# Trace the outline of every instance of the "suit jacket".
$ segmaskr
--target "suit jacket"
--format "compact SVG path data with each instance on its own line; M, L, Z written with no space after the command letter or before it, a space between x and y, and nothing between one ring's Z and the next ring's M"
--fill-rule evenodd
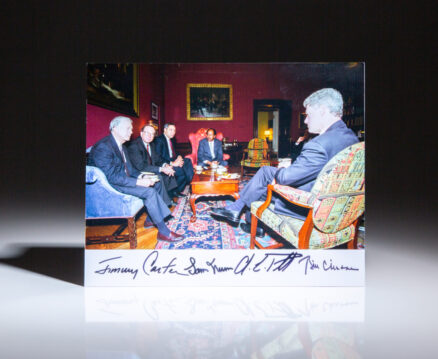
M358 139L352 130L348 128L342 120L336 122L324 133L308 141L303 147L301 153L289 167L280 169L276 172L274 177L277 183L294 187L306 191L310 191L314 184L318 175L327 162L339 152L349 146L358 142ZM286 214L291 214L287 204L277 198L275 201L275 212Z
M164 134L161 135L155 138L154 142L156 146L155 147L156 151L161 157L165 163L169 163L177 158L176 147L176 143L175 138L172 138L171 141L173 146L174 152L172 157L170 156L167 139L166 138Z
M174 190L177 186L177 182L174 177L163 174L160 173L159 169L164 162L161 156L157 153L155 144L155 140L149 144L150 146L151 154L150 156L148 152L141 137L139 137L129 143L128 149L129 155L133 165L139 172L145 171L154 173L159 175L167 191ZM168 199L164 197L165 201Z
M130 159L134 167L140 172L144 171L151 172L158 174L160 173L159 170L160 167L164 162L159 153L157 153L154 142L150 142L151 156L149 154L143 142L141 136L133 140L128 144L128 151Z
M132 165L127 151L125 145L121 145L126 159L126 166L128 170L129 176L126 174L125 165L120 151L114 137L110 134L96 143L91 150L88 159L88 165L99 167L104 173L109 183L113 185L131 187L136 187L137 176L141 173Z
M221 164L224 164L222 146L222 142L216 139L214 139L214 157L212 157L210 150L210 149L207 138L203 138L199 143L198 151L197 156L197 160L198 164L202 165L205 160L212 161L217 161Z

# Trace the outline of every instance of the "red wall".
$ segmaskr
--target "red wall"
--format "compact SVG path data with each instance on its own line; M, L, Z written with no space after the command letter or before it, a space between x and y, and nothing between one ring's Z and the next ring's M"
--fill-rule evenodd
M231 140L248 141L253 137L253 99L278 99L291 100L293 112L291 122L291 132L292 136L298 131L297 122L298 112L302 110L302 87L297 87L294 78L296 71L289 68L285 65L273 64L176 64L165 66L164 87L166 121L175 123L177 127L177 137L179 142L188 142L188 133L193 132L202 127L213 127L220 131ZM188 121L186 111L186 87L187 83L210 83L231 84L233 88L233 121Z
M158 105L161 110L163 107L163 86L161 65L140 64L139 67L139 117L129 116L133 121L133 125L134 129L132 138L136 138L139 134L141 127L151 119L151 103L152 101ZM113 118L122 114L96 106L87 104L86 111L87 116L86 123L86 147L91 146L99 140L109 134L109 124Z
M160 64L141 64L139 71L139 101L140 113L139 118L131 117L134 122L134 133L132 138L137 137L140 129L145 123L151 119L151 100L159 106L159 129L166 122L173 122L176 126L178 143L188 142L188 133L197 131L201 127L212 127L220 131L230 140L249 141L253 135L253 99L277 99L290 100L292 104L292 111L290 136L294 139L298 138L299 133L298 124L299 113L304 111L302 104L303 100L312 92L324 87L331 87L338 88L345 97L354 77L342 66L335 64L329 66L321 64ZM186 88L187 83L212 83L231 84L233 88L233 121L187 121ZM92 145L101 138L109 134L108 126L112 118L120 114L91 105L87 105L87 147ZM362 73L356 73L356 76L363 77Z

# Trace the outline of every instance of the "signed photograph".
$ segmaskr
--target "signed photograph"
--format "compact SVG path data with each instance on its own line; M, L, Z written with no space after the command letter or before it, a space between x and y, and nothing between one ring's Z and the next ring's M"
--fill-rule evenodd
M355 270L354 263L334 263L327 257L318 262L300 250L320 250L328 256L340 249L342 253L364 252L365 246L365 130L364 84L365 64L361 62L342 63L192 64L135 64L138 87L138 117L116 109L103 112L95 102L87 100L86 167L86 229L85 248L88 253L105 253L109 250L125 253L142 251L143 269L150 262L156 272L196 274L203 270L216 274L230 270L242 275L242 265L254 272L270 263L270 270L282 271L294 261L301 263L306 273L310 270ZM184 272L176 270L178 257L185 256L193 250L203 250L210 255L212 249L219 257L221 252L256 253L256 259L242 259L242 254L231 267L220 262L211 256L202 268L195 264L197 259L187 259ZM118 256L104 259L94 273L107 274L112 270L138 277L136 269L115 264L123 259ZM93 64L89 69L88 87L100 78L101 69L114 67L107 64ZM158 267L159 257L168 256L162 250L176 252ZM282 253L285 257L276 262L272 259ZM158 107L160 106L160 120L157 127Z

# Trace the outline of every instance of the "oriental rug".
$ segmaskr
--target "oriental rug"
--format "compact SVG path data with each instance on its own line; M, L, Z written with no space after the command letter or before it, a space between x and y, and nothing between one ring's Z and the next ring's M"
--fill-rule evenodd
M189 197L182 197L178 202L172 213L173 217L167 224L170 230L179 234L184 234L185 238L183 241L173 243L158 241L155 249L249 249L250 243L250 235L242 231L239 226L234 227L226 222L213 219L210 215L211 208L218 207L223 207L229 202L225 200L211 200L200 198L196 204L196 208L197 218L196 222L190 222L192 211L190 206ZM267 235L260 240L267 246L276 243Z

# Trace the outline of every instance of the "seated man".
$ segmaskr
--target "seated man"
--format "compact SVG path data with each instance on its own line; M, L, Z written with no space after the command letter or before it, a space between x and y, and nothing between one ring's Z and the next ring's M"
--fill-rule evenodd
M142 176L132 165L124 145L130 138L132 133L132 120L126 117L118 116L112 120L109 127L111 134L98 141L93 147L89 156L89 165L98 167L103 171L108 181L117 191L135 196L141 198L152 221L158 227L158 234L157 239L172 242L183 240L183 236L177 234L169 230L164 221L165 218L171 215L167 206L158 192L161 186L160 181L156 183L150 179ZM145 220L145 228L154 225Z
M156 138L154 141L156 145L156 151L160 154L161 158L173 168L178 185L177 189L174 194L176 197L182 196L181 192L184 190L185 186L191 182L194 174L193 166L191 160L187 158L182 159L182 156L177 154L175 150L176 146L175 139L176 128L174 124L170 123L166 123L164 126L164 133Z
M294 162L301 152L303 147L305 143L309 138L309 134L307 128L303 135L298 138L296 142L294 142L291 146L291 161Z
M128 148L129 157L134 167L140 172L151 172L159 175L160 180L163 184L161 188L160 194L167 205L171 203L169 196L177 187L177 182L174 176L174 170L167 164L164 161L156 150L154 141L155 135L155 128L150 125L145 125L140 132L140 136L129 143Z
M346 147L358 142L356 135L348 128L342 120L343 106L342 96L337 90L326 88L315 92L305 99L304 104L307 116L305 122L307 124L309 133L318 135L310 140L304 145L300 154L288 168L278 168L267 166L260 168L255 175L243 189L240 193L240 199L222 208L213 208L211 214L235 222L239 222L240 212L246 207L250 208L252 202L266 199L267 185L273 183L291 186L306 191L311 190L319 173L327 162L335 155ZM301 219L305 219L308 210L301 208L281 199L273 197L271 203L275 204L274 211L278 213ZM250 212L246 211L246 223L241 223L241 229L250 234ZM257 236L264 236L262 228L257 227Z
M219 164L225 166L228 164L226 160L224 162L223 157L222 142L216 139L216 130L212 128L207 130L207 138L205 138L199 142L197 157L197 163L202 166L206 165Z

